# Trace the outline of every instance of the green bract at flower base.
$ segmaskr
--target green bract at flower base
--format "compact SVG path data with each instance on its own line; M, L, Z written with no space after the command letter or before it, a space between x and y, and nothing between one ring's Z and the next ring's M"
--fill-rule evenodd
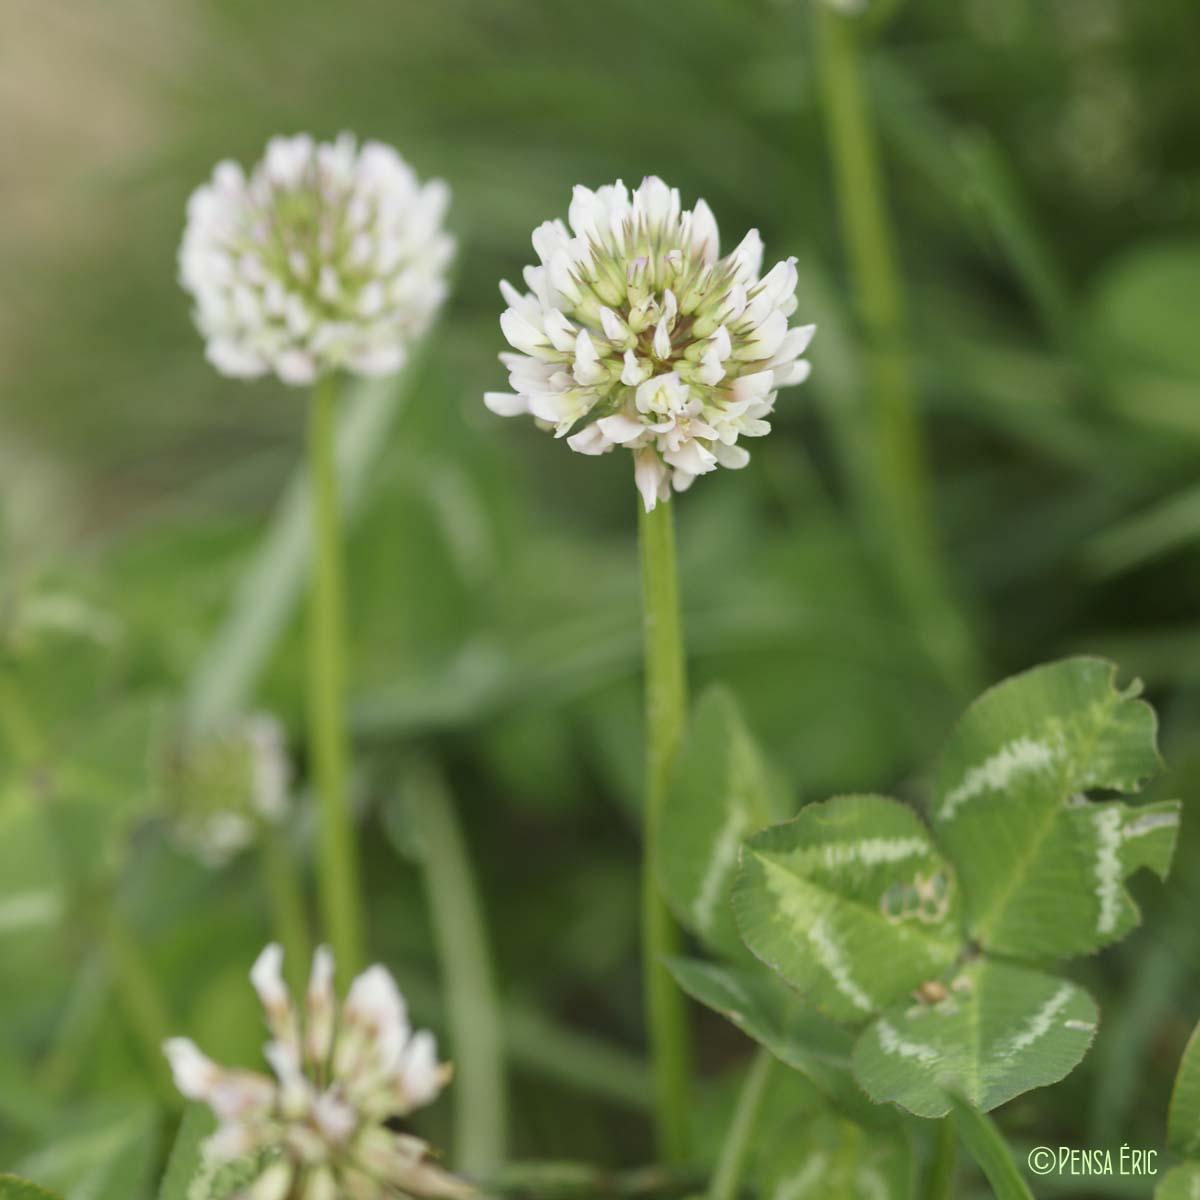
M991 689L970 708L950 739L938 772L929 829L909 807L880 796L845 796L812 806L743 842L736 879L729 881L728 850L721 837L712 838L707 883L730 900L744 944L817 1011L861 1030L847 1066L875 1102L893 1101L920 1117L941 1117L951 1110L951 1090L982 1111L1066 1076L1086 1054L1099 1018L1094 1002L1080 987L1031 965L1095 951L1128 933L1139 917L1123 881L1142 866L1165 878L1174 849L1180 805L1173 801L1136 806L1086 797L1088 790L1132 792L1160 769L1154 714L1133 688L1117 689L1112 663L1079 657L1035 669ZM788 1025L764 1022L764 1008L729 971L723 980L677 964L677 977L697 998L725 1013L772 1052L807 1073L837 1101L841 1090L780 1047ZM757 773L743 769L726 795L726 832L741 827ZM669 847L681 835L686 797L675 790L661 863L664 878L680 880ZM676 773L677 784L688 779L700 754L714 751L692 739ZM679 917L696 929L697 899L669 888ZM697 792L696 822L713 829L712 797ZM729 758L744 735L731 723L723 753Z

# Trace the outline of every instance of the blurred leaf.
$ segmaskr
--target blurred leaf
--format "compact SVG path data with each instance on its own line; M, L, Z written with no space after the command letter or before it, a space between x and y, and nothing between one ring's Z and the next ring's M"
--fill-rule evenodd
M0 1200L60 1200L55 1194L37 1185L12 1175L0 1175Z
M1158 1184L1154 1193L1154 1200L1193 1200L1200 1191L1200 1163L1189 1162L1172 1168Z
M950 1095L958 1134L989 1182L996 1200L1034 1200L1014 1161L1002 1135L990 1120L953 1091Z
M942 1117L953 1108L947 1090L960 1089L971 1103L985 1112L1030 1089L1054 1083L1066 1076L1083 1058L1094 1036L1099 1011L1090 997L1074 984L1028 969L1007 964L977 961L958 974L935 1003L904 1001L882 1015L861 1034L851 1060L856 1078L875 1102L892 1101L920 1117Z
M783 787L762 759L733 696L723 688L713 686L704 693L694 710L673 774L661 819L659 869L661 885L679 920L713 948L735 954L742 950L734 924L729 898L743 838L784 817L790 807Z
M63 1193L65 1200L135 1200L146 1195L157 1152L156 1121L153 1111L144 1105L128 1105L121 1108L110 1107L72 1114L69 1121L65 1120L57 1133L50 1136L45 1147L22 1160L15 1168L24 1175L35 1176Z
M870 1017L925 981L945 973L964 948L955 872L940 854L918 816L900 803L880 796L845 796L805 808L795 819L764 831L746 842L732 897L739 933L753 953L778 972L814 1006L835 1019L854 1022Z
M1032 959L1084 954L1121 937L1137 924L1140 913L1121 881L1142 866L1164 877L1169 868L1178 824L1178 805L1170 802L1131 808L1117 802L1089 803L1083 793L1100 787L1129 793L1160 770L1154 710L1136 698L1141 685L1118 691L1115 665L1100 659L1077 658L1039 667L999 684L970 707L953 734L939 766L931 817L936 836L961 874L969 932L989 951Z
M196 1200L189 1193L192 1182L201 1171L203 1158L202 1153L203 1144L216 1127L216 1122L211 1111L206 1105L190 1104L186 1109L173 1145L158 1195L158 1200Z
M680 986L694 999L718 1013L785 1064L804 1075L846 1114L871 1119L871 1110L849 1072L853 1035L809 1009L777 979L761 971L742 970L678 957L669 961L669 969Z
M1200 347L1195 336L1194 303L1200 284L1200 244L1192 240L1138 247L1106 269L1095 286L1091 307L1094 339L1112 354L1123 356L1134 365L1154 367L1192 377L1200 375Z
M308 493L303 467L298 468L242 577L231 607L206 653L193 672L186 705L192 723L203 725L233 716L250 702L261 674L296 607L306 582L310 544ZM386 443L390 427L420 367L411 361L403 376L361 385L346 396L338 427L336 453L341 489L340 498L344 519L351 519L359 506L373 464Z
M1200 1025L1189 1039L1180 1063L1171 1099L1168 1117L1168 1146L1183 1158L1200 1158Z
M902 1134L864 1128L834 1114L824 1114L787 1124L762 1151L762 1200L908 1200L915 1195L914 1164L910 1147Z

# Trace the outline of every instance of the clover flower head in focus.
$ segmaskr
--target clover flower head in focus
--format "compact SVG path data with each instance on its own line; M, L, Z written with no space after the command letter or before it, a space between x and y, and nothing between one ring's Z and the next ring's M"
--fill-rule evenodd
M210 1163L227 1163L255 1156L262 1165L255 1179L238 1193L238 1200L393 1200L398 1196L458 1199L472 1194L467 1184L430 1162L428 1145L414 1136L395 1131L390 1123L433 1101L449 1078L449 1066L439 1063L433 1035L410 1030L405 1003L389 971L374 965L354 980L339 1011L333 989L333 959L326 947L317 950L301 1014L281 978L282 950L270 944L256 961L250 977L263 1005L272 1039L264 1050L273 1075L219 1067L186 1038L171 1039L164 1047L178 1087L185 1097L208 1104L219 1122L205 1149Z
M453 239L441 227L450 191L440 179L423 183L391 146L369 140L360 147L352 135L343 134L331 143L316 143L306 135L271 139L262 160L247 175L237 163L224 161L189 200L186 228L179 254L180 282L194 300L194 320L207 342L207 358L226 376L257 377L273 371L284 383L305 386L327 371L340 368L364 376L386 375L401 368L409 345L426 331L447 292L446 271L453 254Z
M284 730L274 717L260 712L231 722L216 730L184 736L171 744L164 759L161 784L174 842L208 866L217 868L254 842L263 824L279 824L288 813L291 770Z
M504 281L500 290L509 307L501 317L502 332L515 352L502 354L513 393L487 393L485 403L500 416L528 413L579 453L597 455L621 446L633 451L636 483L648 511L717 466L741 468L750 458L740 439L766 435L778 389L804 381L810 370L802 356L816 327L789 325L797 304L795 259L787 259L761 274L763 246L754 229L728 255L720 256L716 219L703 199L690 211L681 210L679 191L650 176L631 195L620 181L593 191L579 185L574 191L566 226L559 219L542 224L532 236L539 263L524 270L525 295Z

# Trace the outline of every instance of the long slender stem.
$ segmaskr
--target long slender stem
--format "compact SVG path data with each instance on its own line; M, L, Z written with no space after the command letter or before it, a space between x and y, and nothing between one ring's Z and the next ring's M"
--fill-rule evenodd
M688 1104L690 1068L685 999L665 968L664 959L677 951L680 935L657 885L657 859L660 821L672 763L678 751L686 723L687 694L672 504L664 501L650 513L639 510L645 668L646 781L644 807L642 930L645 1002L653 1062L653 1081L660 1157L669 1164L685 1161L689 1149Z
M299 995L307 977L307 966L310 954L308 920L305 908L303 891L293 856L282 830L272 824L265 824L260 835L260 850L275 936L284 949L285 971L290 985Z
M505 1161L507 1137L507 1097L504 1035L482 906L470 864L469 855L446 782L431 762L414 763L408 778L421 833L426 888L442 977L444 1003L457 1069L455 1088L455 1162L468 1173L492 1172Z
M928 472L919 424L915 377L907 345L903 296L862 65L858 22L823 2L813 5L819 33L823 98L844 235L858 296L858 306L870 345L871 419L874 441L866 515L899 593L931 656L954 688L971 689L977 672L969 631L951 598L938 553L932 521Z
M362 966L364 945L357 848L347 785L348 757L344 719L345 664L344 583L334 443L337 390L335 377L327 375L317 383L312 392L308 446L313 506L314 568L309 619L308 702L310 747L313 758L319 806L318 862L321 906L326 932L336 956L339 976L343 983Z
M926 1193L930 1200L954 1200L955 1194L954 1187L957 1163L957 1145L958 1137L953 1116L947 1116L940 1121L937 1128Z
M708 1192L709 1200L732 1200L736 1197L752 1143L753 1137L767 1092L775 1060L767 1050L759 1048L751 1065L739 1096L732 1120L726 1133Z
M997 1200L1034 1200L1032 1195L1000 1131L989 1117L976 1109L960 1096L950 1094L953 1113L953 1126L962 1142L985 1176Z

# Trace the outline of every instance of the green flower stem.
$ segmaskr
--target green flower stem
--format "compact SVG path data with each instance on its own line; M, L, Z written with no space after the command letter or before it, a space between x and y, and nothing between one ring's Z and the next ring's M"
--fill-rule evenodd
M358 856L348 790L348 756L344 714L345 663L344 584L334 440L337 387L335 377L327 374L314 387L311 399L308 452L313 506L314 558L309 622L308 696L309 734L319 811L318 870L320 900L325 930L336 957L339 980L344 983L363 966L364 944Z
M289 984L297 994L302 994L306 982L310 953L308 920L305 908L303 889L291 848L283 831L277 826L268 823L263 826L260 835L260 851L275 937L284 949L284 969Z
M954 1188L957 1163L957 1133L953 1116L947 1116L938 1123L934 1143L932 1160L930 1166L927 1193L929 1200L954 1200L956 1193Z
M649 514L638 506L642 578L645 680L646 785L644 803L642 931L645 1001L650 1041L658 1144L662 1161L678 1163L687 1158L689 1137L688 1107L690 1066L685 999L664 965L664 960L678 951L679 933L658 887L657 868L659 830L670 770L683 736L686 721L687 693L676 559L673 505L663 501Z
M752 1140L767 1092L775 1060L767 1050L759 1048L751 1065L739 1096L732 1120L726 1133L708 1192L709 1200L734 1200L738 1194L741 1179L752 1145Z
M441 974L446 1018L456 1063L454 1160L459 1169L472 1174L496 1170L507 1158L507 1093L504 1033L482 907L452 797L442 775L430 761L414 762L407 780L420 832L425 882Z
M873 538L884 555L900 599L910 613L931 658L956 690L972 689L978 670L968 629L951 596L939 556L931 515L930 487L920 427L914 372L907 341L903 296L863 70L860 37L861 22L824 3L813 4L820 49L821 83L841 221L870 352L872 454L865 484L870 494L861 498Z

